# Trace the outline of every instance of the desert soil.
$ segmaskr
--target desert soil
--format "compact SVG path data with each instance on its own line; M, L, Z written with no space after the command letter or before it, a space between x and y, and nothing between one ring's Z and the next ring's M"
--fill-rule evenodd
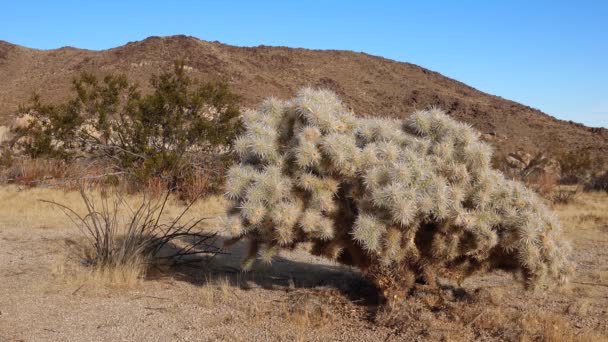
M459 288L447 283L438 291L418 289L404 302L391 308L379 307L373 289L356 270L311 256L301 250L283 253L269 265L258 263L250 273L240 273L238 267L244 248L240 244L212 260L163 271L154 271L135 285L102 286L77 275L86 273L75 258L81 234L52 208L34 200L51 196L55 199L68 198L73 194L2 187L0 194L0 341L215 341L252 341L297 340L314 341L445 340L450 341L487 340L552 340L567 341L608 340L608 194L582 194L573 204L556 208L565 226L564 236L572 241L576 273L569 287L558 290L526 291L507 274L493 274L469 278ZM213 199L202 203L194 209L207 216L221 215L222 206ZM217 222L210 220L207 229L212 229Z

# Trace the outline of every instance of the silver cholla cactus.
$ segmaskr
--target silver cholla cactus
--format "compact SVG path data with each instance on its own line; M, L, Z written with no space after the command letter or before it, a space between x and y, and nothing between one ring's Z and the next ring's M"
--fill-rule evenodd
M312 242L312 252L360 268L382 288L409 288L415 278L434 276L450 276L459 281L476 272L502 269L521 275L526 285L532 287L542 284L563 284L572 270L567 257L570 248L560 237L560 225L555 216L534 193L519 183L506 179L490 165L491 147L479 140L479 133L466 124L455 121L437 109L416 112L404 120L357 117L345 108L337 96L330 91L305 88L294 99L285 102L270 98L258 110L244 112L245 133L234 142L241 163L229 169L226 184L226 196L232 203L225 226L234 236L250 238L251 250L242 267L249 268L257 256L262 254L268 260L282 248L293 248L299 243Z

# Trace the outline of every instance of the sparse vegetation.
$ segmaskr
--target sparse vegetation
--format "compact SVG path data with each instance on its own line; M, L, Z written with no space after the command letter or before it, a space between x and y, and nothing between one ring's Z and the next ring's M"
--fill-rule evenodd
M137 206L131 207L122 194L114 188L105 189L97 199L82 185L79 190L80 196L86 210L84 215L66 205L52 201L47 202L56 205L78 228L84 234L83 259L85 265L90 266L95 278L109 279L109 282L132 283L144 276L147 270L158 265L174 265L189 257L206 254L213 255L221 252L215 245L215 234L198 232L198 226L205 218L180 223L182 219L189 209L190 205L185 207L181 213L167 222L162 220L169 196L168 190L162 196L155 199L145 195Z
M499 153L492 156L492 166L503 173L507 177L522 182L529 188L534 190L540 195L554 203L568 203L582 191L603 191L608 188L605 184L605 161L602 157L594 156L587 150L578 151L539 153L531 155L522 151L513 152L506 155Z
M267 47L239 48L182 37L155 37L107 52L83 51L70 48L54 51L29 50L0 41L0 65L9 71L2 85L3 114L10 114L33 88L42 90L12 123L0 127L0 291L0 340L163 340L253 340L606 341L608 334L608 253L608 172L602 156L608 145L606 129L559 121L530 108L486 94L427 70L366 55ZM382 113L394 119L417 108L427 108L404 120L356 116L331 92L306 88L290 101L270 99L241 119L237 98L224 82L197 82L196 75L226 75L247 106L256 105L271 87L276 94L288 94L304 80L337 91L359 113ZM80 73L70 94L61 78L99 66L131 75ZM136 85L177 56L187 56L172 71L150 77L149 87ZM445 108L448 114L484 130L483 134L430 106ZM511 284L512 275L528 288L543 288L539 291L527 291ZM233 245L229 253L223 254L214 239ZM283 77L286 70L296 70L299 77ZM557 291L546 291L567 281L571 284ZM216 194L226 179L225 198ZM83 233L75 234L65 215Z
M454 121L437 109L413 113L406 121L357 118L343 107L339 99L329 91L304 89L290 102L268 99L259 110L244 113L245 132L234 144L241 163L229 169L225 195L234 202L226 226L238 237L251 239L251 248L243 267L248 269L258 254L272 254L283 248L292 248L301 242L310 241L314 244L313 253L326 256L343 263L360 267L388 295L402 295L417 279L432 284L438 274L460 280L476 272L500 269L522 274L527 285L564 283L571 271L567 245L562 239L558 220L534 193L520 183L506 179L490 167L491 148L478 140L478 133L468 126Z
M576 252L572 257L580 264L569 286L560 292L523 292L521 288L509 285L509 277L502 273L470 277L458 288L442 278L438 291L425 286L415 287L408 298L378 307L373 298L362 300L372 288L361 290L361 286L369 286L355 270L305 254L303 250L286 251L269 266L247 273L237 273L238 259L246 253L238 243L227 255L217 255L213 264L188 264L137 283L135 288L115 289L129 284L127 279L138 279L127 273L125 278L95 272L94 268L81 266L80 254L71 254L83 245L55 205L37 200L44 199L67 204L81 214L87 214L79 192L36 187L21 190L15 185L0 187L0 252L1 292L11 294L0 298L1 312L0 331L7 332L9 340L19 338L43 339L56 335L66 339L77 334L84 336L126 336L134 331L143 331L169 339L173 336L199 338L238 340L239 336L258 336L268 339L338 340L345 337L366 340L413 340L421 337L427 340L551 340L596 341L605 341L608 332L606 324L606 288L608 277L604 244L608 218L608 194L601 192L582 193L569 205L554 205L564 227L563 235L573 242ZM225 201L214 196L197 201L184 217L184 222L199 216L214 217L223 213ZM183 211L184 203L171 194L162 221L169 222ZM25 319L41 307L51 307L65 319L59 321L44 317L34 320ZM124 196L132 208L141 203L142 193ZM206 231L216 229L219 219L202 222ZM113 323L112 330L98 326L97 321ZM92 316L99 317L94 325L88 324ZM186 330L183 325L166 323L175 321L186 322ZM44 330L49 325L55 332Z
M597 170L597 164L602 162L598 159L594 159L588 151L568 151L561 154L558 158L561 170L561 182L569 184L576 184L583 183L585 179L591 175L594 170Z
M230 92L226 84L221 82L198 83L189 78L182 63L176 63L174 71L153 76L150 81L153 92L144 96L137 85L132 83L123 75L107 75L101 81L92 74L85 73L73 81L74 97L61 105L44 104L36 95L28 107L21 110L24 115L22 124L14 127L13 149L22 151L31 158L46 158L70 161L86 159L88 163L101 161L110 168L109 173L129 175L140 184L146 184L150 179L160 178L167 187L188 189L191 184L201 185L202 174L205 180L204 186L211 189L216 188L221 181L222 171L230 162L229 143L240 130L239 111L236 96Z
M568 204L575 200L578 195L580 195L581 190L579 186L576 186L563 186L555 189L551 194L550 200L551 198L552 203L557 204Z
M586 184L585 185L585 190L588 191L603 191L608 192L608 170L603 173L591 178L591 180Z

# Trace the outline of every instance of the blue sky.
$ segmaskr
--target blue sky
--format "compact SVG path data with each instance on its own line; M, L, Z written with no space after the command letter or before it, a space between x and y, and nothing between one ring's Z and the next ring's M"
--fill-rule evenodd
M68 46L92 49L105 49L153 35L184 34L240 46L275 45L321 49L341 49L359 51L417 64L468 84L480 90L529 105L562 119L577 121L588 125L608 127L608 1L366 1L236 1L78 1L23 1L3 1L0 7L0 39L29 47L47 49Z

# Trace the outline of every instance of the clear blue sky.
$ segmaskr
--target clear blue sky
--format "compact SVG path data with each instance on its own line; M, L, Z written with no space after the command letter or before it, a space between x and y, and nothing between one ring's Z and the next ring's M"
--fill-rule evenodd
M0 4L0 39L29 47L47 49L68 46L92 49L105 49L154 35L184 34L240 46L277 45L322 49L341 49L359 51L417 64L468 84L480 90L532 106L560 118L584 123L588 125L608 127L608 1L410 1L268 1L256 3L252 1L104 1L7 1Z

